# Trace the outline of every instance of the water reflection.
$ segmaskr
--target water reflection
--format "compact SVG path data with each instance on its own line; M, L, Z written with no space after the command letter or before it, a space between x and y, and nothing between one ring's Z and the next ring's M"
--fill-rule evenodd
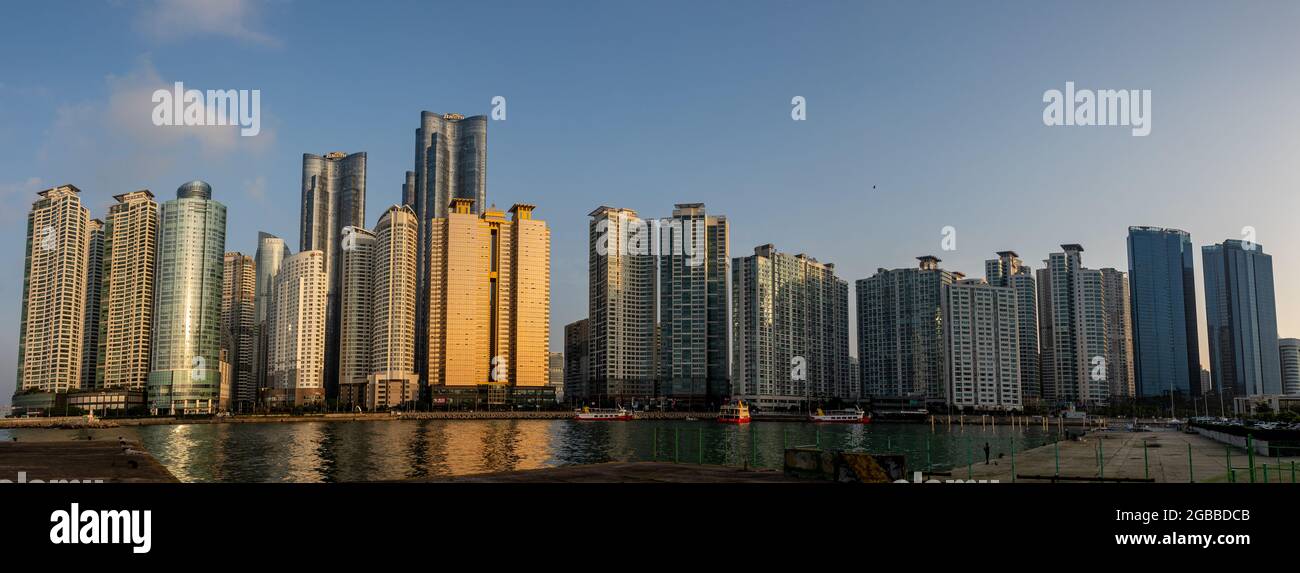
M213 424L167 425L88 430L0 430L0 440L116 439L120 436L140 443L183 482L337 482L416 479L530 469L557 465L654 460L780 468L785 447L801 445L905 455L910 469L947 469L981 457L986 441L994 458L1047 443L1053 436L1036 428L974 428L931 431L929 426L917 424L822 425L794 422L757 422L743 427L703 421L580 422L573 420L406 420L362 422L351 421L266 424Z

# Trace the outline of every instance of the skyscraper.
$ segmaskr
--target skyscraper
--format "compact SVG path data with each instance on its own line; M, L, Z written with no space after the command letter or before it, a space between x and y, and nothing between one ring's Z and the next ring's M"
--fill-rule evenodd
M564 376L565 360L563 352L551 352L549 355L549 361L548 384L555 389L556 402L563 402L565 399L563 390L564 388Z
M222 298L222 327L221 346L226 353L231 379L231 394L233 410L249 411L255 403L257 393L254 364L257 343L255 333L255 267L253 257L233 252L224 254L224 264Z
M660 237L659 264L659 396L684 404L696 405L719 401L731 392L730 375L728 300L729 228L726 216L707 215L703 203L677 204Z
M471 199L455 198L448 216L431 220L427 338L428 381L435 399L484 401L488 404L532 404L552 400L546 381L548 362L549 312L550 234L544 222L532 218L533 205L517 204L510 209L510 221L498 210L489 208L480 216L471 212Z
M328 276L324 269L324 252L309 249L286 258L274 281L272 311L269 322L271 403L275 405L302 406L321 403L325 398L324 386L327 290Z
M1038 318L1037 283L1030 268L1023 264L1017 253L1013 251L1002 251L997 253L998 258L986 261L986 278L988 283L993 286L1013 288L1016 298L1017 330L1020 352L1020 373L1022 398L1025 403L1038 402L1042 397L1042 389L1040 371L1039 325Z
M654 396L655 265L650 225L632 210L603 206L589 213L589 263L590 375L594 394L591 399L604 403L618 404L637 400L646 401Z
M1134 392L1132 331L1130 315L1130 289L1127 274L1112 268L1102 268L1101 273L1107 355L1106 366L1111 398L1133 398Z
M1105 304L1103 272L1084 268L1081 261L1082 245L1064 244L1062 252L1049 254L1043 268L1037 271L1043 399L1053 405L1072 403L1083 405L1103 405L1108 403L1110 395Z
M211 199L211 187L203 181L193 181L178 187L177 198L164 203L161 208L152 354L148 383L149 405L154 412L175 414L214 413L218 405L220 386L220 367L221 309L225 250L226 206Z
M80 388L88 389L97 387L97 373L100 329L99 325L101 310L101 283L103 276L104 254L104 221L92 218L88 227L89 238L87 252L85 300Z
M983 279L964 279L942 286L943 306L942 318L947 350L947 402L961 410L971 409L1016 411L1023 408L1020 372L1021 347L1018 338L1020 323L1017 316L1017 296L1014 287L993 286Z
M356 407L367 407L366 392L369 377L372 372L371 363L374 314L374 274L375 236L373 232L357 227L345 229L340 262L340 300L339 403L352 410Z
M1281 371L1282 390L1285 395L1300 395L1300 339L1290 338L1281 338L1279 342L1279 356Z
M403 187L403 203L412 207L420 226L418 246L419 300L427 301L430 295L428 282L431 238L433 220L446 218L450 212L449 206L454 198L468 200L468 213L479 214L486 208L487 116L466 117L456 113L440 114L423 110L416 132L414 170L407 173ZM430 359L426 354L429 343L426 329L419 328L416 335L417 358L422 376L429 377L426 369ZM424 325L430 321L425 304L418 306L417 324Z
M415 339L418 277L417 272L418 235L419 225L410 206L391 206L379 220L375 232L373 255L372 323L370 373L367 387L369 408L393 407L418 399L420 381L415 356Z
M564 392L565 400L573 404L587 404L591 396L590 387L590 334L589 319L582 319L564 326L564 355L565 359L564 378Z
M150 190L139 190L114 196L117 203L111 206L105 222L104 264L101 291L100 349L98 358L97 387L143 392L146 388L151 366L159 207Z
M81 204L77 186L64 185L39 192L39 199L33 203L28 219L22 315L20 321L19 350L14 407L49 407L45 401L30 402L19 395L30 392L65 393L81 386L84 315L86 302L88 251L91 238L91 222L88 209Z
M1189 233L1176 229L1135 226L1129 228L1127 243L1129 266L1130 315L1132 328L1132 353L1135 393L1138 398L1168 396L1171 391L1188 397L1201 395L1199 378L1201 373L1194 278L1194 253Z
M1215 389L1229 397L1280 394L1282 390L1278 348L1273 273L1271 256L1264 253L1262 245L1230 239L1221 244L1202 246L1204 270L1205 298L1212 378Z
M733 258L731 283L733 350L732 393L763 409L797 408L809 400L853 399L848 368L848 283L834 275L834 264L823 264L808 256L780 253L771 244L755 247L753 256Z
M258 244L255 256L256 275L255 288L255 325L257 345L254 369L258 403L264 401L268 396L270 385L269 375L270 363L269 349L270 345L269 321L274 290L274 280L280 269L284 260L290 256L290 252L283 239L264 232L258 232Z
M302 210L300 226L300 251L319 250L324 254L324 270L328 278L327 291L328 300L327 313L325 390L328 397L335 397L338 390L339 313L340 307L337 295L340 273L336 262L341 255L344 227L365 227L366 156L364 152L353 153L331 152L323 157L311 154L303 154L302 185Z
M941 306L943 286L953 283L956 278L954 273L939 268L940 259L932 256L920 256L918 267L888 270L881 268L871 277L856 281L859 359L865 395L873 397L912 397L938 403L946 399L945 346Z

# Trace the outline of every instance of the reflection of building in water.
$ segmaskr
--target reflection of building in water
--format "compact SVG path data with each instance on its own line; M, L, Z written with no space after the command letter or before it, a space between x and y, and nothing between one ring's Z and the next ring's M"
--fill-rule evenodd
M550 457L550 427L556 422L539 420L451 420L438 425L444 426L446 430L441 441L442 447L441 457L445 463L445 474L460 475L533 469L543 467Z

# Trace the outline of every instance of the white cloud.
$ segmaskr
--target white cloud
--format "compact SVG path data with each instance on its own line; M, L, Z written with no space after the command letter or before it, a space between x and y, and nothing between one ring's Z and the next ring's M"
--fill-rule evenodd
M263 202L265 198L267 185L265 177L259 175L254 180L244 180L244 191L247 196L258 202Z
M136 26L158 41L182 40L199 35L210 35L223 36L244 42L269 46L278 46L281 40L258 29L261 3L250 0L157 0L147 6L140 15Z

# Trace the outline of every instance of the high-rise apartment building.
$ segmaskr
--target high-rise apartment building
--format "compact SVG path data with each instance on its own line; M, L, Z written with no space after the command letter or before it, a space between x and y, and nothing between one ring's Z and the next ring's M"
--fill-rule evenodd
M1111 399L1135 397L1132 333L1130 313L1130 282L1126 273L1112 268L1102 268L1101 274L1105 324L1107 356L1106 367Z
M41 407L38 403L26 399L21 395L31 393L65 393L80 387L82 379L82 346L84 342L85 312L91 224L88 209L81 204L78 188L70 184L40 191L28 215L26 253L16 386L14 407Z
M599 403L620 404L638 400L645 401L653 397L655 372L654 350L656 274L651 225L632 210L603 206L589 213L589 302L591 399Z
M554 389L556 402L562 402L565 400L564 393L564 382L565 358L563 352L551 352L549 356L549 361L548 384Z
M222 323L221 346L226 353L231 380L230 406L232 410L249 411L255 404L257 393L254 365L257 344L255 325L255 289L256 271L253 257L234 252L224 254L224 266L222 296Z
M324 254L324 269L328 277L327 292L328 299L327 314L325 391L328 397L336 397L338 390L338 373L340 306L337 294L340 277L337 261L341 256L344 227L365 227L366 156L364 152L353 153L331 152L323 157L304 153L302 173L302 209L300 225L300 251L319 250Z
M664 221L660 235L659 272L658 395L679 405L700 405L719 402L731 392L730 375L728 299L729 227L725 216L707 215L703 203L676 204L671 218Z
M1300 395L1300 339L1292 338L1281 338L1279 342L1279 360L1281 368L1282 393L1288 395Z
M822 263L803 254L793 255L779 252L770 244L756 247L752 256L733 258L731 283L733 351L732 392L761 409L787 409L800 407L807 402L835 399L853 400L848 367L848 283L834 275L834 264Z
M1201 395L1199 379L1201 371L1194 266L1194 252L1189 233L1180 230L1155 227L1129 226L1128 243L1130 314L1132 329L1132 354L1135 394L1138 398L1169 396L1170 392L1188 397Z
M375 233L359 227L350 227L345 230L340 261L340 298L339 403L351 411L357 407L368 407L366 387L372 371L371 365L374 306L374 278Z
M1028 265L1023 264L1017 253L1013 251L1002 251L997 253L998 258L986 260L986 280L992 286L1013 288L1016 298L1017 330L1020 352L1020 373L1022 398L1025 403L1038 402L1042 396L1042 389L1040 373L1037 286L1034 274Z
M255 255L256 276L255 313L256 350L254 365L254 377L257 394L256 399L259 404L269 398L270 386L269 372L270 368L270 331L269 322L274 294L274 281L285 259L290 256L290 252L284 240L269 233L259 232L257 249Z
M212 188L203 181L193 181L178 187L177 198L164 203L161 208L151 366L147 387L150 408L155 412L177 414L214 413L218 406L220 386L221 313L226 225L226 206L212 199Z
M947 374L947 402L960 410L995 410L1014 411L1023 409L1020 370L1021 347L1019 340L1020 323L1017 314L1017 292L1012 286L993 286L983 279L962 279L942 287L943 310L942 321L945 334Z
M102 300L101 283L103 276L104 254L104 221L92 218L88 227L89 238L87 251L85 301L85 305L83 325L82 364L80 379L80 389L92 389L97 387L97 373L100 330L99 326Z
M1202 257L1204 268L1205 301L1212 377L1215 389L1229 398L1259 395L1274 395L1282 392L1272 260L1260 244L1229 239L1220 244L1202 246Z
M103 278L100 284L101 310L97 379L97 388L145 392L150 371L155 297L155 282L159 221L159 206L150 190L139 190L114 196L117 203L111 206L105 222Z
M420 380L415 359L415 338L418 283L417 264L419 224L410 206L391 206L380 219L375 229L372 259L372 323L370 373L367 382L367 403L370 408L393 407L416 400L419 396Z
M565 326L564 333L564 355L565 359L564 378L564 392L565 400L573 404L589 404L592 399L590 368L590 319L581 319Z
M427 379L435 399L484 400L489 404L551 401L546 383L548 362L549 310L550 234L544 222L532 218L533 205L517 204L510 209L511 219L496 209L487 209L481 216L471 212L472 199L454 198L448 216L431 220L427 338Z
M268 401L273 405L302 406L321 403L325 398L324 386L327 290L328 276L324 268L324 252L310 249L285 258L275 279L269 324L270 342L269 357L271 393Z
M925 400L932 403L943 403L946 399L945 341L942 320L942 288L956 280L956 273L939 268L940 259L932 256L921 256L918 267L888 270L881 268L871 277L856 281L858 343L859 357L865 395L878 398L893 398L904 397Z
M1082 266L1083 246L1076 244L1064 244L1060 253L1052 253L1037 272L1040 336L1040 358L1044 401L1051 404L1107 405L1111 399L1112 378L1117 385L1126 385L1132 369L1125 365L1129 359L1120 346L1110 347L1107 342L1118 335L1108 330L1108 309L1115 311L1126 304L1123 292L1112 292L1110 296L1115 303L1107 305L1106 285L1126 280L1118 271L1089 269Z

